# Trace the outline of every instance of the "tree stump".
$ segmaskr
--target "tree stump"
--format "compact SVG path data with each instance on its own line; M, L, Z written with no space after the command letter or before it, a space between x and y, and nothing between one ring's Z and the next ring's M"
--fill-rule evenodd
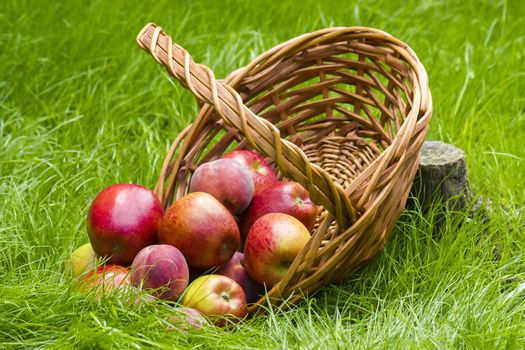
M460 224L469 222L476 217L483 221L489 220L493 213L492 201L473 192L468 180L466 162L466 155L464 151L452 145L438 141L425 141L421 148L419 168L413 183L410 199L406 208L419 209L424 214L429 214L433 227L434 238L439 238L441 234L441 229L448 218L454 217L460 219ZM501 248L497 242L493 250L494 259L499 260L501 253ZM479 240L492 239L484 231L479 233Z
M412 187L412 196L418 199L419 203L424 211L428 210L431 206L440 203L445 204L448 209L459 210L471 204L474 197L468 181L466 163L466 155L462 150L452 145L439 141L425 141L420 152L420 165Z

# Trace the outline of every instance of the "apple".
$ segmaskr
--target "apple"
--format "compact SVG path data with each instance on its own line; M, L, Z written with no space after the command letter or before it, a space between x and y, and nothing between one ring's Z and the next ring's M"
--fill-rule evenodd
M95 290L95 298L99 299L106 293L118 290L125 291L130 285L129 274L130 270L122 266L110 264L101 266L95 270L91 271L82 277L80 281L80 291L86 293L91 290Z
M148 290L153 289L153 293L157 298L176 301L188 285L189 277L189 272L187 263L182 253L176 247L169 245L158 244L143 248L136 256L132 263L130 276L131 282L134 286L138 287L142 285L144 289Z
M233 159L240 163L250 171L254 184L254 193L258 193L266 187L276 182L277 180L277 176L273 167L271 167L261 155L251 150L236 150L226 154L221 158L226 158Z
M253 196L254 190L254 183L250 171L238 162L232 159L218 159L200 165L195 171L192 176L190 186L190 192L205 192L210 194L217 199L234 214L239 214L244 211L249 204Z
M244 254L241 252L235 252L232 258L224 265L216 271L216 274L225 276L229 277L239 284L243 289L246 295L247 303L251 303L255 302L264 291L263 286L257 283L251 278L246 269L244 265Z
M89 239L94 250L97 255L108 258L110 263L124 265L130 264L136 255L142 248L157 243L157 225L163 214L162 206L156 195L150 190L142 186L131 184L116 184L103 189L94 199L89 210L87 221L87 228Z
M216 318L216 324L220 326L224 325L226 319L234 322L246 316L247 312L247 305L245 293L240 285L229 277L213 274L199 277L190 284L183 296L181 304L186 307L194 308L206 316Z
M90 243L86 243L73 251L70 257L69 265L68 266L72 272L73 276L77 277L87 272L95 269L97 265L97 256L92 247Z
M309 232L312 232L315 224L317 213L317 207L310 199L308 193L304 187L297 182L289 181L282 181L269 186L254 196L251 203L241 218L240 225L243 236L246 237L251 227L257 219L268 213L283 213L293 216L304 224Z
M254 223L247 236L244 255L246 268L250 276L257 282L263 284L270 288L282 279L297 256L310 239L310 233L300 221L290 215L279 213L270 213L261 217Z
M168 328L168 332L174 330L175 328L180 329L185 333L191 330L197 330L209 325L208 321L206 319L202 313L197 310L192 308L182 307L174 308L174 315L170 316L167 320L170 324Z
M186 258L189 266L196 269L204 270L214 267L219 267L226 263L233 255L240 243L240 233L235 219L228 209L210 194L203 192L193 192L177 200L166 212L159 226L159 243L172 245L179 249Z
M129 296L129 300L124 300L127 304L131 304L131 303L136 306L140 305L154 302L159 299L156 298L152 295L132 286L127 286L127 287L131 293L126 296Z
M154 296L147 294L131 285L130 278L130 270L122 266L109 264L101 266L95 270L90 271L88 274L82 276L78 282L78 290L85 294L93 290L95 299L100 300L105 294L114 292L118 293L119 300L126 304L138 306L144 303L150 303L156 300Z

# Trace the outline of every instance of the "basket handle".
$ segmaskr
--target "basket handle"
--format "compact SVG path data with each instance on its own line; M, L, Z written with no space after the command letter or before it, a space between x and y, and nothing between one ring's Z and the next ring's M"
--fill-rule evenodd
M282 175L299 183L307 189L312 200L317 204L321 205L336 218L340 230L347 229L355 220L355 212L349 198L342 187L333 181L330 175L320 167L311 163L302 150L296 145L281 138L279 129L269 121L256 115L247 107L243 103L242 99L234 89L221 81L215 79L213 72L205 65L195 63L187 51L180 46L172 42L171 36L165 34L160 26L150 23L141 30L136 39L139 46L151 54L156 61L166 67L167 71L184 85L200 100L214 106L216 112L223 120L228 125L239 130L252 148L275 161Z

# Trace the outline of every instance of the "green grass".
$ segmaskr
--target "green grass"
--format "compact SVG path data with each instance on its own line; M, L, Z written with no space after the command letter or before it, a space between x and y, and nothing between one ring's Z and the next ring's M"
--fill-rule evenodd
M0 5L0 275L0 348L211 348L301 348L308 349L387 348L525 348L525 183L525 31L525 3L519 0L499 1L291 1L268 2L232 1L47 1L3 0ZM411 45L428 70L435 108L429 138L451 142L467 151L470 178L475 191L494 201L495 214L487 221L477 217L467 222L464 213L449 214L436 236L435 215L406 211L381 256L344 282L324 289L288 312L274 310L267 316L244 321L233 332L210 327L196 333L165 332L165 319L172 307L162 304L129 306L112 297L99 302L76 294L62 268L72 249L87 241L84 220L89 202L102 187L118 182L133 182L153 187L170 140L195 116L196 108L191 94L167 78L167 74L134 44L136 33L150 20L161 25L200 62L209 65L220 78L274 45L302 33L329 26L365 25L384 29Z

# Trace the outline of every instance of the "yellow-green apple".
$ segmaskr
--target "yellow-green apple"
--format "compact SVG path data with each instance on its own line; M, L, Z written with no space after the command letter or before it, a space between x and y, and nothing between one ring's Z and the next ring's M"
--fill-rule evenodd
M69 266L70 270L74 277L79 276L87 272L95 269L97 264L97 256L92 247L90 243L86 243L73 251L70 257Z
M195 171L192 176L190 186L190 192L205 192L210 194L217 199L234 214L239 214L244 211L249 204L253 196L254 188L254 183L250 171L238 162L232 159L218 159L200 165Z
M97 255L108 258L110 263L125 265L130 264L141 249L157 242L157 225L163 214L162 206L156 195L150 190L142 186L131 184L116 184L103 189L94 199L89 210L87 221L87 229L90 242Z
M159 226L159 243L173 245L183 253L189 266L196 269L204 270L214 267L219 267L226 263L233 255L240 243L240 233L235 219L228 209L210 194L203 192L193 192L177 200L166 212Z
M251 203L242 216L240 224L241 232L245 238L256 220L262 216L269 213L282 213L290 215L294 217L303 223L310 233L313 229L315 224L317 212L317 206L311 201L306 189L297 182L289 181L282 181L269 186L254 196Z
M240 285L230 278L222 275L211 274L202 276L193 281L188 287L184 294L181 302L183 306L193 308L199 311L206 316L216 318L216 324L222 327L227 319L234 322L246 316L247 312L247 305L245 293Z
M269 185L275 183L277 180L277 176L275 171L266 161L261 155L253 151L247 150L236 150L225 155L221 158L227 158L236 160L250 171L254 184L254 193L257 193Z
M86 293L91 290L95 290L95 298L99 299L108 292L120 290L121 291L127 290L130 285L129 275L130 271L126 267L110 264L101 266L95 270L91 271L84 275L82 279L78 282L80 283L79 288L82 292Z
M168 318L168 331L171 331L175 329L179 329L183 332L186 333L191 330L197 330L209 325L208 321L206 319L202 313L195 309L186 307L175 307L174 310L174 314Z
M132 263L130 276L132 284L137 287L141 286L146 290L151 290L156 297L169 300L176 301L188 285L189 277L189 272L187 263L182 253L174 246L162 244L157 244L143 248L136 256Z
M288 270L295 258L306 244L310 238L310 234L304 225L298 220L290 215L279 213L270 213L261 217L254 223L247 236L244 255L246 268L249 274L256 282L264 284L270 288L282 279Z
M246 297L248 303L254 303L264 291L263 286L254 281L249 275L244 265L244 254L241 252L235 252L232 258L224 265L216 271L216 275L217 274L229 277L238 283L243 289L245 293Z

